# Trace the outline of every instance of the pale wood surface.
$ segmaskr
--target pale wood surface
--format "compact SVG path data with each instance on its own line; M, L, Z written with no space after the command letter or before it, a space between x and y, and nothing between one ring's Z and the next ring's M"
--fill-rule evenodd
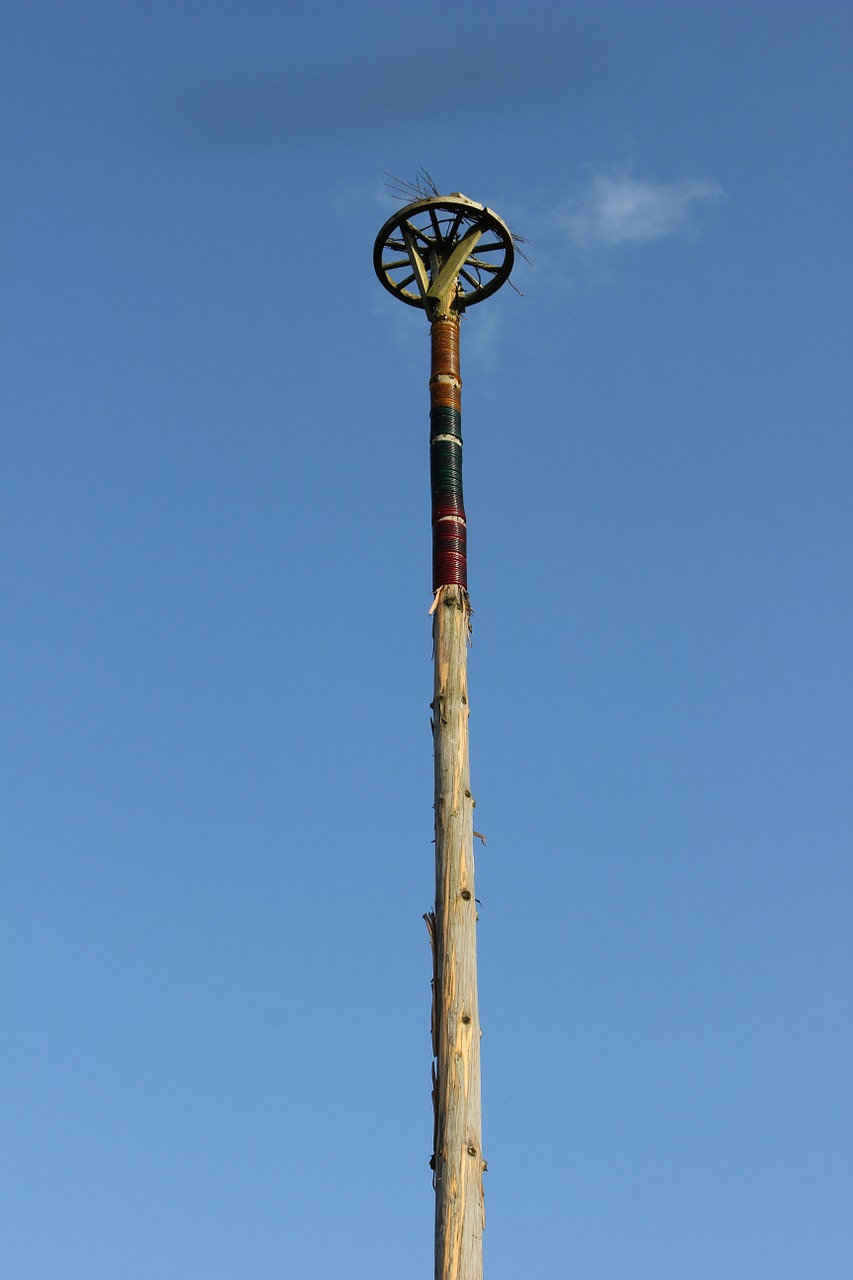
M480 1030L478 1014L473 836L473 801L470 784L468 729L467 655L470 615L467 593L459 586L446 586L438 591L433 618L435 673L433 711L435 767L436 915L428 919L434 952L433 1040L434 1064L436 1227L435 1280L482 1280L482 1234L484 1225L483 1174L485 1167L481 1143Z

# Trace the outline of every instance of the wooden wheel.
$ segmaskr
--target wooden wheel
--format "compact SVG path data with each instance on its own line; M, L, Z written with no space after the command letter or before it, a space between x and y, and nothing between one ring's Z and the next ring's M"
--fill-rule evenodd
M382 284L394 295L410 305L426 309L430 314L443 309L461 311L493 294L508 278L514 262L513 236L502 220L488 208L457 193L446 197L430 197L411 203L388 220L377 236L374 249L374 268Z

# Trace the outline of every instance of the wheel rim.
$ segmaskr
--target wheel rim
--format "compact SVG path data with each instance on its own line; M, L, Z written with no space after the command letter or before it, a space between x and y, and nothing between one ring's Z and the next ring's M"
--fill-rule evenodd
M374 268L381 283L396 297L412 306L425 308L441 278L442 269L450 264L454 254L463 258L451 277L457 282L453 307L459 312L491 295L507 280L514 262L514 251L511 233L501 219L486 207L458 195L420 200L409 204L387 221L377 236L374 251ZM465 252L465 240L471 242L471 252Z

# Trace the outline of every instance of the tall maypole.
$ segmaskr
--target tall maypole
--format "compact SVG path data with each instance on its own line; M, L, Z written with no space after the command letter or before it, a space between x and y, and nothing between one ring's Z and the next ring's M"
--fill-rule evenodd
M430 466L432 499L434 694L431 706L434 744L436 893L434 910L427 915L434 960L432 1019L434 1134L433 1168L436 1197L435 1242L435 1280L482 1280L484 1215L480 1061L473 842L473 800L470 783L468 723L467 655L471 611L467 588L467 525L463 500L459 330L462 311L494 293L507 280L514 261L513 235L495 212L457 193L447 196L423 194L384 224L375 242L374 266L381 283L402 301L425 310L431 331L430 422Z

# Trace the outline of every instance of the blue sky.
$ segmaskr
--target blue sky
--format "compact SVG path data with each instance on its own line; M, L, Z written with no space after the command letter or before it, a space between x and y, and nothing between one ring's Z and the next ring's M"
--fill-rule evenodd
M277 1280L286 1276L375 1280L431 1275L429 948L421 917L432 899L427 323L383 291L371 271L372 239L394 207L382 171L410 179L425 165L440 186L488 203L532 241L510 288L469 312L462 335L471 594L472 776L486 848L477 847L489 1280L535 1275L580 1280L842 1280L851 1269L850 797L851 15L843 4L493 4L34 3L2 6L4 474L3 913L4 1274L19 1280Z

